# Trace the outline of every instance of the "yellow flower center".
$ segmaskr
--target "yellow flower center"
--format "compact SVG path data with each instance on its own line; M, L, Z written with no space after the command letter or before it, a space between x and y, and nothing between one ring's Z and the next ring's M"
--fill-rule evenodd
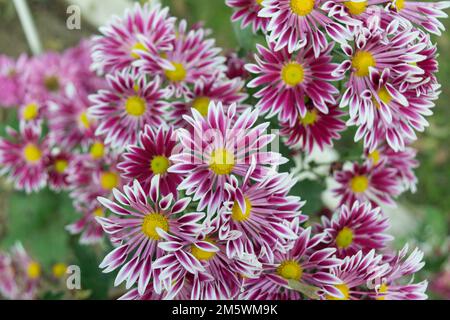
M392 97L384 85L377 93L379 98L384 104L389 105L390 102L392 101ZM377 108L379 109L380 108L380 104L375 100L377 99L373 99L373 102L376 107Z
M286 85L294 87L295 86L303 82L304 80L304 69L301 64L300 64L296 62L290 62L284 66L281 73L281 77L283 81Z
M28 144L24 149L23 151L23 155L26 161L31 164L35 164L35 163L40 161L42 157L42 153L41 151L36 145L32 144Z
M34 280L38 279L41 275L41 267L39 263L35 262L32 262L28 264L27 270L27 274L29 278Z
M90 123L86 112L82 112L79 116L79 120L80 124L86 129L89 129L90 127Z
M96 209L92 212L92 214L93 216L98 217L104 217L105 215L103 209L99 208L98 208Z
M64 263L56 263L52 268L52 272L54 277L57 278L62 278L66 273L68 266Z
M134 44L131 49L131 53L130 54L133 59L139 59L140 57L140 55L134 51L138 50L143 51L148 51L144 44L140 42L138 42Z
M47 90L51 92L55 92L59 90L60 86L58 77L54 76L48 76L50 77L46 77L44 81L44 84Z
M96 142L91 146L90 150L90 154L93 159L98 160L102 158L104 156L105 148L104 144L101 142Z
M215 257L216 253L217 252L211 252L202 250L197 247L198 246L192 245L191 248L191 252L193 256L197 259L201 261L208 261ZM214 245L216 243L210 239L205 239L204 241Z
M209 107L210 103L211 100L207 97L196 97L198 98L194 99L193 104L192 103L193 108L197 110L202 116L206 117L208 114Z
M132 96L127 99L125 104L125 108L127 113L132 116L139 117L143 115L145 113L146 109L146 103L144 99L138 96Z
M326 296L327 300L349 300L350 298L350 291L349 287L345 284L339 284L341 285L336 285L335 288L339 290L343 295L344 296L343 298L339 298L329 295Z
M236 201L234 204L232 210L232 217L234 221L240 222L247 221L249 218L251 213L252 207L251 203L248 198L245 198L246 209L245 212L242 211L238 203Z
M57 160L56 160L54 165L55 171L61 174L64 173L67 168L69 164L67 160L59 159Z
M378 292L376 299L379 300L385 300L387 294L389 290L389 288L387 284L383 283L379 289Z
M117 173L113 172L103 172L100 177L100 181L101 187L105 190L112 190L117 187L118 187L120 180L119 176Z
M287 260L289 261L284 261L277 269L277 274L287 280L295 280L299 281L302 277L303 273L303 270L299 263L293 260Z
M36 119L38 115L39 108L37 104L35 103L31 103L24 107L24 108L22 112L22 116L24 120L29 121Z
M167 218L161 214L157 213L154 213L147 215L144 219L142 226L142 231L147 237L156 241L160 240L161 238L157 232L158 228L163 230L166 232L170 231L169 230L169 222Z
M210 165L210 169L215 173L218 175L226 175L230 174L233 170L235 166L235 159L233 153L231 153L224 149L217 149L212 152L211 156Z
M359 15L365 12L367 8L369 2L365 1L358 2L354 1L348 1L344 3L344 6L348 9L349 13L355 15Z
M158 175L165 174L170 166L170 162L168 158L164 156L157 156L153 158L151 162L151 169L154 174Z
M255 0L258 5L261 6L262 6L262 2L265 0Z
M310 111L307 111L306 115L302 118L301 116L300 119L300 123L304 126L311 126L315 124L317 122L318 118L318 111L315 109L314 109Z
M369 179L365 176L356 176L351 180L350 184L351 190L355 193L364 193L369 187Z
M305 16L309 14L313 11L315 4L315 0L291 0L290 2L290 6L293 13L297 14L299 16Z
M172 64L174 68L174 70L165 70L165 74L168 79L172 82L180 82L184 80L186 78L187 72L183 64L175 62L172 62Z
M345 249L347 248L352 244L354 236L353 232L350 228L346 227L344 227L338 234L336 238L336 243L339 249Z
M397 0L394 5L395 5L396 9L399 11L404 9L405 7L405 1L407 0Z
M376 165L380 162L381 158L381 155L379 151L377 150L374 151L368 155L368 158L372 160L373 164Z
M355 72L358 77L364 77L369 75L369 68L371 67L375 67L376 65L376 61L372 54L370 52L366 51L358 51L354 56L352 61L352 65L354 69L355 67L356 72Z

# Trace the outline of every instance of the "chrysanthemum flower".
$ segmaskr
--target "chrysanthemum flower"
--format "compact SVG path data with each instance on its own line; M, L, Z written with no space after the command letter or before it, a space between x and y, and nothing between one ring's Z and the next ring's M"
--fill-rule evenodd
M268 18L259 17L258 13L262 8L262 4L263 0L227 0L226 4L234 10L233 14L231 18L233 22L241 20L241 28L243 29L251 24L253 32L255 33L259 30L265 33L269 22Z
M203 28L188 30L186 20L182 20L179 24L176 37L172 42L173 50L157 54L149 50L152 45L151 40L142 38L144 49L139 51L141 58L133 64L143 73L157 74L167 81L167 96L170 97L174 96L178 98L190 91L189 85L193 85L199 80L205 80L211 77L218 72L222 72L226 71L224 63L226 58L219 56L221 49L214 47L215 43L215 39L206 39L207 33ZM159 57L160 61L154 61Z
M144 74L139 74L137 70L133 69L127 69L113 75L108 75L107 79L109 86L109 90L101 90L96 94L89 97L93 104L88 110L88 114L98 121L98 127L95 133L100 136L105 136L105 144L110 144L112 148L122 150L129 144L136 144L138 140L138 135L145 125L160 126L163 122L162 117L165 105L162 101L165 92L160 87L160 78L156 77L149 83Z
M93 66L97 71L109 73L122 70L129 67L140 57L137 51L142 50L146 50L153 54L159 55L160 53L172 50L172 42L175 37L175 31L174 26L176 18L169 16L169 8L162 8L158 5L152 8L148 3L143 6L135 4L134 8L126 11L125 16L121 18L117 17L108 26L100 28L101 36L94 38ZM147 39L150 46L146 48L141 41L141 37Z
M154 260L165 254L158 246L164 233L172 234L182 239L195 239L203 226L199 223L204 217L204 213L192 213L181 215L190 203L189 197L174 201L173 194L160 198L159 176L155 176L152 180L148 196L144 191L138 181L134 182L133 186L124 186L124 194L115 188L114 193L117 203L105 198L98 199L104 207L110 210L114 215L107 218L98 218L99 223L110 237L112 242L118 244L117 248L107 255L100 266L107 273L120 268L114 284L118 285L125 281L129 290L137 281L139 292L144 293L148 284L155 274L152 265Z
M380 208L373 208L370 203L360 203L357 201L350 207L343 205L335 214L330 221L327 217L322 217L322 227L327 235L324 240L330 247L336 247L338 257L352 256L360 251L366 253L373 249L383 249L388 241L392 240L392 237L384 233L389 226L388 218L383 215Z
M50 188L55 191L67 190L68 186L69 188L68 175L69 167L73 157L71 153L63 151L57 151L51 153L46 160L46 165L48 173L48 183Z
M93 204L82 204L83 206L77 209L81 211L82 217L77 221L67 226L66 225L66 229L71 235L76 235L80 234L79 242L83 245L92 245L101 242L103 238L104 234L102 226L95 220L99 217L105 217L105 209L101 207L101 206L94 202Z
M334 257L335 249L329 248L318 250L313 249L323 240L323 234L311 236L311 227L299 233L299 237L291 250L286 253L276 252L274 261L270 263L265 263L263 274L260 278L250 279L246 280L244 290L239 299L252 300L299 300L302 296L299 292L292 290L289 285L290 280L296 281L306 286L315 287L315 292L327 285L331 286L339 283L339 279L328 272L328 268L336 268L341 264L340 260Z
M269 117L278 114L279 120L294 125L301 118L306 117L308 110L306 102L310 100L314 107L323 113L329 113L328 105L335 105L335 96L339 91L330 83L340 78L332 76L332 71L336 69L336 64L331 63L331 55L332 45L325 46L315 58L312 47L308 46L293 54L289 54L286 49L275 51L273 44L269 44L269 49L258 44L257 48L259 55L254 56L258 64L252 64L245 66L252 73L258 76L247 85L251 88L265 86L254 95L259 101L256 107L261 109L262 113L270 112Z
M334 194L339 197L341 205L346 204L350 206L356 201L363 203L369 201L373 204L378 205L382 203L394 206L396 205L392 198L399 195L401 190L396 170L386 167L383 162L375 166L368 164L359 165L358 163L354 163L351 166L335 173L335 178L339 186L333 190Z
M308 45L312 46L315 57L319 56L321 52L328 47L326 36L320 29L321 26L327 31L328 35L338 42L344 42L350 37L350 33L346 28L339 24L334 22L321 8L325 0L265 0L261 2L263 7L259 13L259 17L271 19L266 29L269 33L269 38L268 42L275 42L275 50L277 51L286 47L289 53L293 52Z
M33 101L29 101L26 97L23 102L25 102L24 103L20 105L18 112L18 117L20 121L23 121L28 123L32 122L36 124L39 122L42 122L47 113L47 104L37 102Z
M426 300L427 298L426 290L428 285L428 281L424 281L416 284L410 282L405 284L404 279L408 277L413 277L415 273L421 270L425 264L422 260L424 255L417 247L408 257L409 248L407 244L399 253L393 256L388 256L385 260L389 264L389 268L382 278L383 281L381 286L375 288L375 290L369 295L373 298L379 300Z
M304 117L300 116L298 121L292 126L287 122L283 122L282 121L280 135L286 138L286 144L296 150L298 145L303 150L312 153L315 148L317 148L322 151L327 147L333 147L333 140L337 140L341 137L340 133L346 129L345 122L341 119L344 114L337 106L329 106L327 114L321 112L317 109L310 102L306 102L306 106L308 110Z
M248 96L244 91L245 82L240 79L229 80L218 74L203 81L197 81L192 92L187 93L184 100L170 103L172 109L169 114L169 119L173 119L175 127L185 127L186 123L182 116L191 114L191 108L196 109L201 114L206 117L208 113L209 106L211 102L217 103L221 102L225 106L229 106L235 103L237 104L238 112L241 112L248 107L242 104L247 98Z
M256 167L251 178L258 181L274 171L270 167L284 163L285 159L279 153L261 151L273 140L274 136L265 134L269 123L262 124L254 127L258 117L258 110L252 111L248 109L241 115L236 115L236 105L231 105L226 113L221 103L217 105L211 102L206 119L197 110L192 109L193 117L185 116L185 120L190 124L192 130L178 129L178 136L183 149L180 154L174 155L169 159L175 163L168 171L186 176L179 186L179 190L186 190L188 195L193 195L193 201L199 201L198 210L201 211L207 207L210 214L214 214L223 202L225 185L229 180L231 176L245 177L250 167L252 161L256 161Z
M9 57L4 55L0 55L0 107L11 107L16 106L22 103L23 96L24 90L20 75L21 75L28 60L28 59L24 54L16 61Z
M328 13L332 17L342 24L346 26L353 27L361 25L361 23L372 15L376 14L379 15L388 15L381 6L377 6L380 4L384 4L387 0L356 0L352 1L344 0L326 0L322 6L321 9Z
M48 143L47 139L42 140L41 135L41 124L29 124L21 123L19 133L11 128L7 128L7 132L12 139L12 142L0 137L0 164L2 167L0 174L4 175L8 173L9 180L13 182L17 190L24 190L28 193L34 192L40 190L45 187L47 181L48 175L45 169L45 160L48 153Z
M156 131L151 126L146 125L143 132L140 133L138 144L127 148L127 152L123 154L123 161L118 166L124 177L131 181L138 180L144 190L148 192L152 180L155 175L160 175L160 193L165 196L171 193L175 198L178 194L177 188L183 178L178 174L167 172L171 164L170 158L172 155L177 142L172 128L167 129L161 128Z

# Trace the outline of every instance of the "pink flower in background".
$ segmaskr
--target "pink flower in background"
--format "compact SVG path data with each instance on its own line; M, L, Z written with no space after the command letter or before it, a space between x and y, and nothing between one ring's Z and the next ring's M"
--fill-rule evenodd
M437 294L445 299L450 299L450 271L446 270L443 271L436 276L434 278L430 284L430 289L433 293Z
M234 10L234 12L231 18L233 22L241 20L241 29L243 29L250 25L251 25L253 33L255 33L260 30L265 33L269 22L269 18L263 18L258 16L259 11L262 9L262 4L263 0L227 0L226 4Z
M104 236L104 232L102 226L97 222L97 218L105 216L105 211L98 203L94 202L87 204L80 204L77 209L81 212L82 217L78 220L70 225L66 226L66 230L73 235L80 235L79 243L83 245L93 245L101 242Z
M17 61L12 58L5 55L0 55L0 107L11 107L16 106L22 103L24 91L23 85L20 77L22 73L25 69L28 59L25 55L21 55Z
M249 75L247 71L245 69L246 60L244 58L240 58L235 52L231 52L226 55L226 65L227 69L225 73L226 77L229 79L241 78L242 79L247 79Z
M123 70L131 66L140 56L139 51L143 50L148 51L150 55L158 55L172 50L172 42L175 38L175 25L176 18L169 16L169 8L162 8L158 5L152 7L148 4L143 5L135 4L134 8L126 11L124 17L120 18L116 17L108 26L100 28L102 35L94 38L93 55L93 68L102 73L109 73ZM149 46L146 48L142 42L141 38L148 40Z
M328 114L330 105L336 104L335 96L340 92L330 83L340 78L332 76L332 72L336 69L337 65L331 62L331 55L332 45L327 45L315 57L311 46L305 47L294 54L289 54L286 49L275 51L272 43L268 49L258 44L257 49L259 53L255 57L257 63L246 65L247 70L258 76L247 85L251 88L264 87L253 96L259 100L256 106L264 114L269 112L269 117L276 115L281 122L289 122L292 126L307 115L308 109L306 105L309 99L313 106L323 113Z
M70 165L73 159L72 153L61 151L57 151L51 153L47 158L46 163L48 174L48 184L51 189L58 192L67 190L69 186L68 179L68 173Z

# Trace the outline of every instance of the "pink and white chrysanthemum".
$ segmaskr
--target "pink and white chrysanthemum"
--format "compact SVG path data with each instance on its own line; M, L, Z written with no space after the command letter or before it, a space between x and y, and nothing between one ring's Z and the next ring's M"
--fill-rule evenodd
M169 119L173 120L173 125L176 127L184 127L187 125L182 116L191 114L191 108L193 108L200 112L205 118L208 114L209 106L211 102L217 103L221 102L225 106L229 106L235 103L237 104L238 112L241 112L248 107L242 104L249 96L244 92L245 81L238 79L229 80L218 74L203 81L197 81L192 92L187 93L185 99L182 101L176 101L169 104L172 108L169 114Z
M109 85L109 89L100 91L90 97L92 104L88 111L88 115L98 121L98 127L95 133L100 136L105 136L105 143L115 149L122 150L129 144L137 144L139 132L144 129L145 124L153 126L160 126L164 123L162 118L165 105L162 100L164 95L164 90L160 88L161 81L159 77L155 77L152 81L148 81L145 76L134 69L127 69L112 75L108 75L107 80Z
M259 13L259 17L270 19L267 29L269 36L268 42L275 42L275 51L286 48L289 53L296 51L308 45L312 47L315 56L318 57L322 51L328 47L326 35L322 32L321 27L323 27L331 38L339 42L344 42L351 36L347 28L333 21L321 8L325 1L323 0L262 0L263 9Z
M77 209L79 210L82 216L80 219L70 225L66 226L66 230L73 235L80 235L79 243L83 245L91 245L99 243L103 240L104 236L104 232L102 226L95 220L99 217L105 217L105 210L98 204L94 202L93 204L79 204Z
M381 255L377 255L374 250L373 250L366 254L359 252L352 256L345 257L341 265L338 266L331 269L330 273L339 280L338 284L333 286L324 286L325 299L329 300L357 300L366 295L366 285L382 277L388 269L388 264L382 262L383 256Z
M384 4L387 0L357 0L353 1L343 0L326 0L322 6L321 9L328 13L330 17L335 18L338 22L351 28L361 25L362 21L366 20L372 15L383 15L387 16L387 14L381 6L377 6L380 4Z
M400 183L397 178L397 171L388 167L387 168L383 162L375 166L366 163L362 165L354 162L351 166L335 173L335 179L339 185L333 192L340 200L340 205L346 204L350 207L356 201L363 203L369 201L376 206L382 203L393 206L396 206L392 198L398 196L401 191Z
M254 95L259 101L256 107L261 109L262 114L269 112L269 117L277 114L280 121L288 122L293 126L301 117L305 117L308 111L306 103L309 99L316 108L323 113L329 113L328 106L336 103L335 96L339 91L330 83L339 79L339 77L332 76L332 72L336 69L337 65L331 62L331 51L334 45L326 45L315 57L311 46L305 47L294 54L289 54L286 49L275 51L273 44L269 44L269 49L258 44L257 48L259 55L255 55L257 64L250 64L246 66L247 70L258 76L247 85L251 88L264 87Z
M398 254L392 256L388 256L384 259L389 265L387 272L382 276L383 283L370 294L371 297L378 300L426 300L427 298L426 290L428 285L428 281L424 281L416 284L411 281L405 284L405 278L412 277L426 265L423 261L424 254L417 247L408 257L409 248L407 244Z
M48 175L46 169L45 162L46 156L49 152L47 139L42 139L42 131L41 124L29 124L21 123L19 133L11 128L7 128L7 133L12 139L12 141L0 137L0 164L2 168L0 172L3 175L8 174L9 179L14 185L17 190L24 190L28 193L39 191L46 186Z
M240 295L240 299L249 300L298 300L302 297L306 299L315 297L303 296L298 292L291 289L289 281L294 281L299 282L306 287L315 288L311 291L318 291L326 286L332 286L339 283L339 279L327 271L331 268L336 268L341 264L341 260L334 257L335 249L331 248L316 250L317 245L321 243L324 235L322 234L311 236L311 227L299 233L299 237L290 251L285 253L281 252L276 252L274 262L264 264L263 273L260 278L250 279L246 280L244 284L244 292Z
M346 125L342 118L344 114L337 106L329 106L326 114L321 112L317 109L310 102L306 102L306 106L308 110L304 117L300 117L298 121L292 126L287 122L281 122L281 128L280 135L286 138L286 144L290 147L294 149L300 148L305 151L312 153L314 149L324 150L324 148L333 146L333 140L337 140L341 137L340 133L346 129Z
M136 3L134 8L127 10L123 18L116 17L108 26L100 28L101 36L94 38L93 55L93 66L97 71L108 73L116 71L120 71L131 66L139 57L138 51L144 49L144 45L141 41L141 37L146 38L151 46L145 49L156 55L172 50L172 42L175 37L175 18L169 16L169 9L158 6L151 7L149 4L142 6Z
M260 30L265 33L269 22L268 18L259 17L258 14L262 8L262 4L263 0L227 0L226 5L232 8L234 11L231 19L233 22L241 20L241 29L243 29L250 25L251 25L253 32L255 33Z
M48 173L48 184L51 190L58 191L67 190L69 186L68 177L68 173L70 165L73 159L73 157L71 153L64 151L55 151L48 156L46 160L46 165Z
M174 96L178 98L190 92L190 87L200 80L204 81L219 72L225 72L225 58L219 55L221 49L214 47L216 40L206 38L208 32L202 28L187 30L187 22L183 19L179 24L177 32L177 36L172 42L173 50L157 54L151 51L152 42L148 39L141 38L145 47L138 52L141 58L133 64L139 68L140 72L144 73L159 74L167 83L167 96L170 97Z
M0 55L0 107L11 107L16 106L22 103L24 89L20 77L28 60L28 58L23 54L17 61L5 55Z
M200 222L204 217L204 213L186 213L181 216L179 214L184 212L190 202L191 198L185 198L175 201L172 193L162 198L160 195L159 176L155 176L152 180L149 194L145 193L138 181L134 182L133 186L125 186L122 192L115 188L114 192L115 202L103 197L98 199L102 205L114 214L110 217L97 219L113 243L117 244L117 248L107 255L100 266L106 274L120 268L114 285L118 285L125 281L127 289L130 289L137 281L139 292L143 294L151 280L159 280L159 272L155 271L152 265L154 260L161 257L166 253L158 247L163 234L170 234L182 239L190 240L196 238L203 227ZM155 292L160 293L160 289L155 287Z
M380 208L373 208L370 203L359 203L357 200L351 207L344 205L339 209L331 219L322 216L322 227L327 235L324 240L328 247L333 247L337 249L336 254L340 257L351 256L360 251L364 254L373 249L381 249L385 248L387 242L392 240L392 237L384 233L388 229L389 225L388 218L383 215Z
M172 162L169 160L173 153L176 146L176 138L172 128L155 130L151 126L146 125L143 132L140 133L138 144L127 147L127 152L123 154L123 161L117 166L121 171L123 176L131 181L138 180L141 185L147 193L150 188L150 183L155 175L160 175L160 193L165 196L171 193L175 198L178 194L177 188L183 178L178 174L167 172Z
M40 122L42 122L47 115L48 105L47 103L41 103L31 100L30 101L27 97L22 99L22 103L18 109L18 117L21 122L32 123L36 125Z
M170 159L174 164L169 170L169 172L180 174L185 177L183 181L179 186L179 190L186 190L188 195L193 195L193 201L199 201L198 210L200 211L208 207L208 214L213 215L222 204L224 199L225 184L229 181L232 176L245 177L252 162L256 161L256 167L251 177L252 180L259 180L275 171L270 167L281 164L286 161L280 154L263 150L275 137L266 133L269 124L265 123L254 127L259 115L257 110L246 109L242 115L236 115L236 105L230 106L226 113L221 103L217 105L211 102L206 119L196 110L192 108L192 117L184 116L190 126L189 130L181 129L177 131L182 150L180 154L174 155Z

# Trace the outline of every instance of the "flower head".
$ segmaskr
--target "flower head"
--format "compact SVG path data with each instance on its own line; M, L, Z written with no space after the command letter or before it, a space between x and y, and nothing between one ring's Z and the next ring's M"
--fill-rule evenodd
M232 21L237 21L242 20L240 25L242 29L246 28L247 26L251 25L253 32L255 33L259 30L266 33L267 26L269 22L268 18L259 17L258 14L262 8L262 4L263 0L227 0L226 3L229 7L233 8L234 12L231 18Z

